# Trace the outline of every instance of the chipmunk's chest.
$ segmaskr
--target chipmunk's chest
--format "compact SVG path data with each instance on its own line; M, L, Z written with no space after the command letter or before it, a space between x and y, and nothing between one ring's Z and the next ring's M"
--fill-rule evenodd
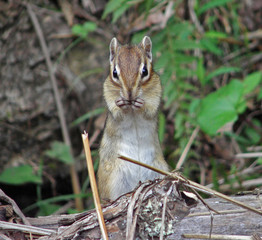
M157 137L156 132L156 126L155 122L144 118L140 115L130 114L125 117L121 122L118 127L120 138L118 144L119 154L133 159L139 161L149 164L153 161L155 153L155 137ZM133 163L132 166L133 168Z

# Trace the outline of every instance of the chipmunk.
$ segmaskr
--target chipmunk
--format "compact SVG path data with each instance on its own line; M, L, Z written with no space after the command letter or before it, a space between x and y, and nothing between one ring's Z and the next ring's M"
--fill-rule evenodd
M112 39L110 45L110 73L103 85L104 96L108 110L107 118L99 151L100 159L98 174L98 186L101 199L113 200L126 193L131 191L141 182L161 177L161 175L153 171L137 165L122 160L117 157L122 155L134 159L163 170L169 170L168 166L163 156L158 136L158 111L161 99L161 87L159 75L154 72L152 62L152 43L149 37L145 36L140 44L132 46L119 44L116 38Z

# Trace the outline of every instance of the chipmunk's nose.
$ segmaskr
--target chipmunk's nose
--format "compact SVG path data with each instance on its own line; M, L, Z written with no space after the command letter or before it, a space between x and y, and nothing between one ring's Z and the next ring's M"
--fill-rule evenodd
M128 100L131 101L132 99L132 90L129 90L128 93Z

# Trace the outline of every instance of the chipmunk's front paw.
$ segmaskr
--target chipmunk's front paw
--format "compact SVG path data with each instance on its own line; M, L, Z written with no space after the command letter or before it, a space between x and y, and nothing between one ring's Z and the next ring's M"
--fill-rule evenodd
M139 98L138 98L132 101L132 108L134 109L141 108L143 106L145 101L143 99Z
M126 109L127 107L131 105L131 103L129 101L122 98L118 98L120 99L116 100L116 102L115 102L118 107L122 109Z

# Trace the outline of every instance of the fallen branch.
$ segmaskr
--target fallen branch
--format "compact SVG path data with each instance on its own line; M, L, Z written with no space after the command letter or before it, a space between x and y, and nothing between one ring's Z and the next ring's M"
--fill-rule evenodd
M157 169L141 162L134 160L124 156L119 156L119 158L141 166L145 167L149 169L157 172L166 176L168 176L174 179L179 180L185 185L189 187L189 188L193 188L197 190L208 194L214 196L218 197L230 202L243 208L258 214L261 215L262 215L262 211L246 205L227 196L212 189L210 189L199 184L189 180L184 177L176 172L174 173L170 173L163 170Z

